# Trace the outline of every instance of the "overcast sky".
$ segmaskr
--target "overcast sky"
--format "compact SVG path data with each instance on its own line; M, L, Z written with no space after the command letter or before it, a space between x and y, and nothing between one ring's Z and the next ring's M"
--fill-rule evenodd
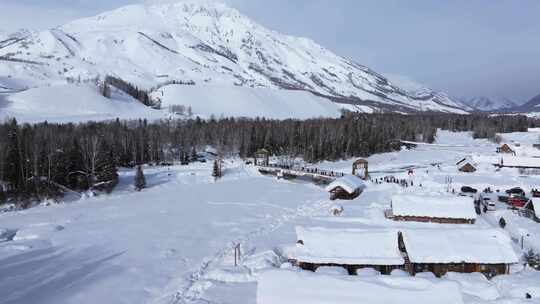
M515 99L526 100L540 93L540 0L455 0L451 1L429 0L225 0L256 21L272 29L288 34L308 37L341 55L347 56L381 73L403 75L434 88L446 91L452 95L462 97L485 95L507 96ZM102 11L144 0L0 0L0 30L9 31L24 27L28 28L43 29L62 24L78 17L94 15Z

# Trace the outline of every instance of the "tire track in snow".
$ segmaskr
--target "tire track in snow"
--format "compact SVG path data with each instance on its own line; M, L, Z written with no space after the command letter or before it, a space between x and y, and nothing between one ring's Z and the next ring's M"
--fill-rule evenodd
M171 304L185 304L192 303L196 301L210 302L206 300L202 299L202 295L211 286L198 284L203 281L205 276L214 265L220 265L226 257L231 253L231 246L226 246L215 253L213 258L205 259L196 271L191 273L189 277L187 286L176 292L173 297ZM276 216L273 221L269 224L245 234L233 241L239 243L245 247L246 243L257 238L271 233L279 228L284 224L301 217L310 217L315 215L322 210L329 208L333 203L328 200L323 200L314 202L310 201L292 210L286 211L280 215Z

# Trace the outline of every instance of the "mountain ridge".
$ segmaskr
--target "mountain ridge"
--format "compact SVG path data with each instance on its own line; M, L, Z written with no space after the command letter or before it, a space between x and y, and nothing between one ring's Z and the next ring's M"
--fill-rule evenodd
M502 96L477 96L470 98L463 98L463 103L464 103L479 111L487 112L494 111L506 111L509 109L517 107L521 102Z

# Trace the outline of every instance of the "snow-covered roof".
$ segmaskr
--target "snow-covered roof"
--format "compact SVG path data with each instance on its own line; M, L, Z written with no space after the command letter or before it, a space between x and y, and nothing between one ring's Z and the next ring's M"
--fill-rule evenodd
M218 155L218 150L215 148L211 146L206 146L205 151L207 153L213 154L214 155Z
M403 232L405 245L410 259L412 263L460 263L507 264L517 263L519 260L513 248L511 239L504 233L495 229L418 229Z
M394 216L413 216L439 218L466 219L476 219L476 213L474 208L474 204L471 198L466 197L435 195L428 196L412 195L394 195L392 198L392 212Z
M466 156L461 158L456 162L456 165L465 165L467 163L474 164L473 158L470 156Z
M342 177L337 179L331 183L326 187L326 191L330 191L338 187L340 187L346 191L351 194L355 192L355 191L359 189L362 190L366 187L364 182L359 177L352 175L346 175Z
M328 263L355 265L403 265L404 261L398 249L397 231L390 229L371 229L367 230L355 229L340 229L312 228L296 227L297 240L302 240L303 245L299 244L295 253L295 257L298 261L302 262L323 264Z
M449 281L437 280L430 280L421 278L381 276L369 277L340 276L319 274L308 272L302 272L287 270L273 270L262 273L258 278L257 291L257 304L326 304L330 303L351 304L365 303L374 304L394 304L411 303L426 304L430 303L445 304L463 304L463 299L457 283Z
M505 167L529 168L540 168L540 158L532 157L507 156L509 157L502 157L496 165L499 165Z

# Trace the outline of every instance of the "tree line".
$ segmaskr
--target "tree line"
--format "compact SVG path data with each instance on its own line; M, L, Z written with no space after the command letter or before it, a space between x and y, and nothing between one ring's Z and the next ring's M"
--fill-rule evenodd
M132 167L142 164L168 164L197 158L197 152L208 146L216 148L225 156L252 157L258 149L265 148L273 154L300 157L309 162L344 159L354 157L366 157L375 153L392 151L401 148L400 140L433 142L438 128L456 131L472 131L475 137L492 138L499 132L526 131L528 127L537 127L537 121L521 116L504 116L429 114L408 115L392 114L362 114L345 112L341 118L323 118L304 120L283 120L239 118L168 120L150 122L143 120L55 124L46 122L38 124L20 124L14 119L0 124L0 203L10 200L24 202L59 196L68 191L112 191L118 180L117 167Z

